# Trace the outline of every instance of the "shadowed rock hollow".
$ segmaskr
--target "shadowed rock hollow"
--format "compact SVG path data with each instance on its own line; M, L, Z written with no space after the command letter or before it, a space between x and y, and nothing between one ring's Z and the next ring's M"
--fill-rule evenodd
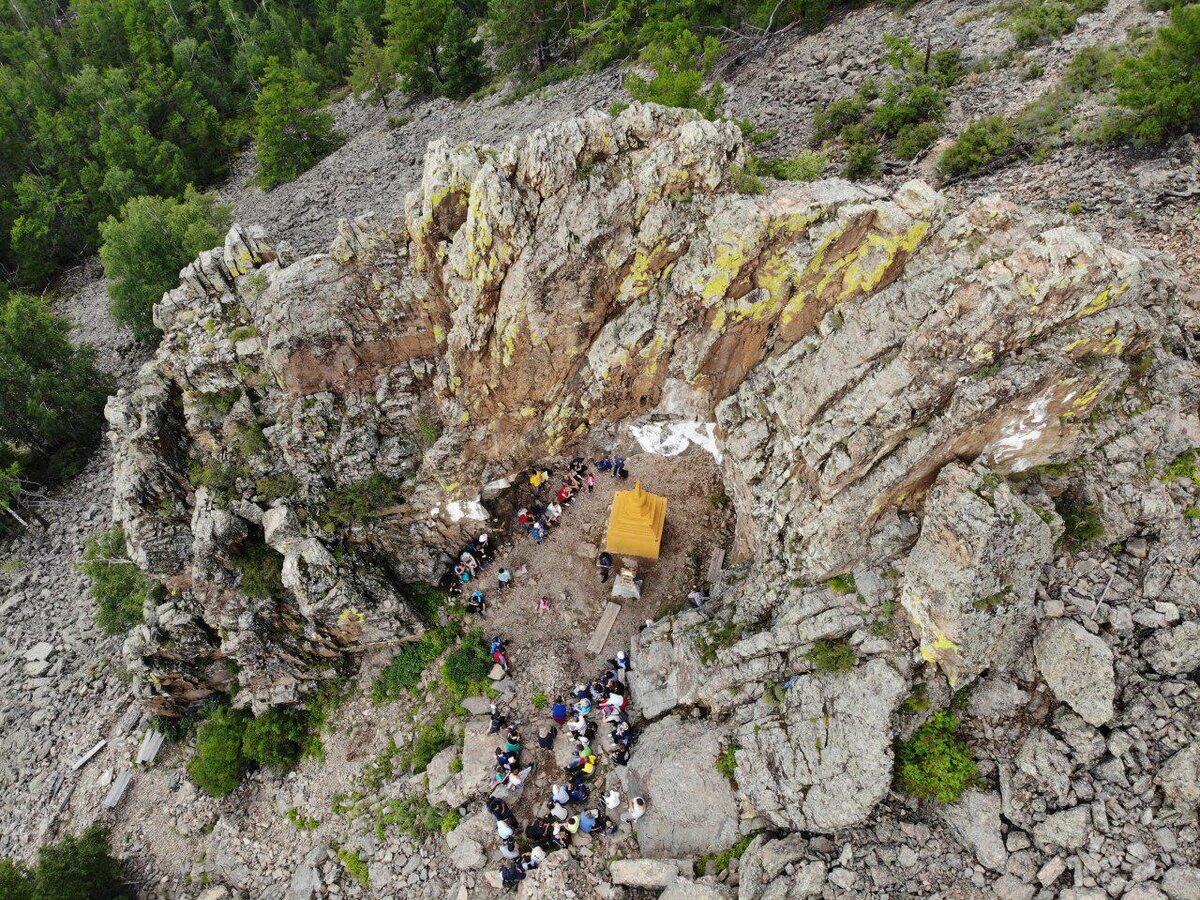
M1036 632L1034 594L1062 527L1052 499L1070 489L1098 507L1112 539L1179 519L1166 488L1130 483L1148 445L1165 458L1189 446L1197 382L1183 348L1192 314L1178 281L1157 258L991 196L959 209L921 181L888 192L839 180L776 184L757 197L735 190L746 153L738 127L637 103L613 119L598 112L543 128L504 147L430 145L421 186L396 222L345 221L329 253L287 260L256 229L233 226L223 247L201 255L154 312L164 335L155 360L108 408L116 457L115 514L137 563L173 589L124 647L144 697L168 712L224 685L224 659L236 663L237 702L256 708L298 701L346 655L409 636L422 627L398 583L436 575L465 533L487 516L483 505L532 462L605 443L615 426L647 417L714 424L727 488L738 510L734 569L717 615L681 613L635 645L634 701L651 717L696 704L716 718L732 714L743 738L743 795L777 826L829 831L860 821L889 786L894 712L916 674L912 658L865 627L894 588L876 573L891 568L921 658L957 687L1008 663ZM805 655L819 639L852 640L860 667L847 681L815 673ZM245 561L261 543L283 556L279 590L247 592ZM388 480L387 509L369 518L329 514L371 478ZM1074 459L1098 461L1073 482L1049 476ZM858 589L840 593L819 582L853 570ZM858 718L813 724L821 708ZM786 698L770 682L798 676Z

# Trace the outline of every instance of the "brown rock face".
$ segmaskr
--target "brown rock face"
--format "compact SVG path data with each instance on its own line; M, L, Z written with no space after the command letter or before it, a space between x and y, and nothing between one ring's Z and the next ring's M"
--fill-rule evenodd
M202 254L155 310L164 338L141 389L113 400L109 414L119 461L114 511L140 564L161 577L181 576L180 614L152 621L128 647L147 674L173 673L147 692L198 689L202 675L181 676L173 647L193 619L203 621L210 654L233 658L254 706L295 699L317 682L329 659L419 628L393 582L436 573L443 552L485 516L479 497L536 460L581 446L594 428L650 415L716 423L730 491L738 505L741 548L810 580L896 551L896 510L915 510L947 461L981 459L1001 476L1072 458L1104 438L1088 421L1131 384L1172 384L1152 402L1165 441L1181 441L1170 411L1195 387L1192 372L1174 354L1179 289L1157 261L990 197L956 212L928 185L912 181L892 195L839 180L780 184L762 197L740 196L731 183L746 154L737 127L636 103L615 119L597 112L541 129L502 148L431 145L422 182L399 221L344 223L328 255L280 260L258 233L234 226L224 248ZM282 557L282 588L271 598L245 604L245 548L263 542ZM189 449L193 475L228 521L216 528L183 478ZM388 515L340 513L368 494ZM276 635L285 635L286 655L267 664Z

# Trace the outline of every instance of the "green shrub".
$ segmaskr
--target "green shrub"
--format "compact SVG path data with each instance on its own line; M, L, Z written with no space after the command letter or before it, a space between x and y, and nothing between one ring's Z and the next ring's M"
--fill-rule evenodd
M878 147L872 143L858 143L849 148L844 169L845 178L856 181L872 178L879 174L878 157Z
M456 699L480 693L486 693L490 685L488 676L493 664L481 631L476 628L463 638L462 642L447 654L442 666L442 674L445 685Z
M244 711L222 706L215 709L199 727L195 752L187 767L189 775L197 787L214 797L219 798L226 796L237 788L249 763L243 752L243 737L250 717Z
M732 783L735 781L736 769L737 765L736 754L740 747L736 744L730 744L724 748L720 754L716 759L715 766L719 773Z
M545 693L537 693L531 699L531 704L535 710L544 710L549 704L549 699Z
M1071 491L1066 491L1054 499L1055 508L1064 525L1064 531L1061 540L1065 547L1076 549L1098 543L1104 537L1104 530L1100 517L1100 509L1094 504L1090 504Z
M651 44L642 52L641 59L654 69L654 78L646 79L637 74L631 74L626 78L625 87L636 101L657 103L665 106L695 109L709 120L719 118L725 97L725 87L720 81L705 85L722 50L715 37L707 37L702 43L693 31L687 30L676 35L670 44Z
M1107 90L1112 84L1117 67L1121 59L1119 50L1092 45L1081 49L1072 59L1064 76L1064 83L1067 88L1074 91L1098 91Z
M288 473L269 475L254 482L255 491L269 501L292 498L300 492L302 486L296 477Z
M835 641L823 640L818 642L805 654L805 658L811 662L818 671L827 672L843 672L852 670L855 666L857 660L853 648L844 641Z
M717 875L728 870L733 861L742 857L754 839L755 834L748 834L740 837L734 845L720 853L708 854L698 857L693 864L694 873L698 878L706 873Z
M946 149L938 161L937 169L942 178L953 178L968 175L977 175L1000 159L1011 153L1015 145L1015 136L1011 125L1001 116L987 116L970 123L951 146Z
M286 772L295 766L302 757L308 742L309 729L307 710L273 708L245 723L242 748L247 759L276 772Z
M179 272L201 252L220 245L232 220L231 207L217 203L216 193L202 194L188 187L182 199L147 196L135 197L124 204L118 217L111 216L99 226L101 240L100 257L104 267L114 319L129 328L139 342L155 339L159 333L152 320L152 307L162 299L162 294L179 285Z
M1014 35L1018 47L1022 48L1051 43L1074 29L1080 14L1095 6L1092 2L1068 2L1064 0L1024 0L1016 6L1005 25Z
M216 505L225 507L241 497L241 493L238 487L239 478L244 477L245 473L236 467L226 465L214 458L203 462L193 461L189 471L191 483L195 487L205 487Z
M833 101L815 113L813 121L815 134L818 139L832 137L842 133L847 126L860 122L866 114L868 108L867 103L861 96L857 95L851 97Z
M246 543L236 561L241 571L240 589L249 597L264 600L282 596L285 592L282 578L283 556L260 540L253 540Z
M96 622L109 635L121 634L143 621L143 609L146 602L158 602L162 596L162 587L144 575L136 565L128 559L125 536L121 528L115 527L91 537L85 544L83 559L78 568L91 580L90 591L97 604Z
M747 163L747 171L753 175L764 175L787 181L813 181L821 175L830 162L828 156L813 150L805 150L795 157L779 159L766 159L752 154Z
M438 658L454 638L453 630L448 628L429 629L419 640L404 644L395 656L374 680L372 687L372 697L375 703L380 704L395 701L405 694L416 690L429 663Z
M916 731L910 740L900 742L896 749L896 785L900 791L920 799L934 799L947 804L956 802L964 791L980 779L971 747L957 737L959 721L957 716L945 709L936 714Z
M848 572L843 574L834 576L828 579L825 583L834 593L841 595L853 593L857 591L857 586L854 578L853 573Z
M401 593L406 603L427 619L433 619L447 602L447 596L445 592L436 586L423 582L411 582L401 585Z
M760 178L743 169L736 169L733 173L733 183L735 188L739 193L750 196L757 196L766 192L766 185Z
M914 159L926 150L936 142L941 133L941 128L932 122L922 122L904 127L896 137L891 146L893 152L898 158L908 160Z
M1181 5L1171 11L1171 24L1159 30L1143 54L1122 60L1117 66L1114 77L1117 88L1116 102L1130 111L1123 129L1125 136L1140 144L1162 144L1177 136L1200 128L1200 4Z
M436 755L446 748L454 744L456 739L455 734L447 728L445 718L440 717L420 728L402 760L403 767L413 774L423 773Z
M4 900L128 900L132 900L136 893L127 884L122 863L111 855L108 832L105 827L95 824L76 835L67 835L57 842L40 848L36 866L31 870L9 860L0 861L0 897Z

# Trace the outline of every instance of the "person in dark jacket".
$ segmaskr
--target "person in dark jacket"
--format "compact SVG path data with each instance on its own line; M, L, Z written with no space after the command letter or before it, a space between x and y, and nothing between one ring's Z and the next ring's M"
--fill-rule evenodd
M523 863L519 860L515 860L508 865L501 868L500 872L504 889L509 890L515 889L520 882L526 878L526 871Z

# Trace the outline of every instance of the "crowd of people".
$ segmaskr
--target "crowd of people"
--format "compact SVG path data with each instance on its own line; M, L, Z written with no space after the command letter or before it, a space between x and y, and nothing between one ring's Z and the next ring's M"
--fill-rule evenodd
M513 889L553 851L567 847L576 834L614 835L623 823L633 823L646 812L646 800L636 795L623 804L621 794L614 786L601 795L596 788L602 758L617 766L625 765L639 734L630 720L626 675L629 665L625 652L618 653L592 683L576 685L569 694L556 697L549 707L549 720L536 730L537 750L552 754L561 734L571 743L571 758L549 790L549 796L534 805L531 818L523 827L511 803L517 803L535 766L519 726L496 702L492 702L489 734L497 735L492 795L486 805L495 821L503 864L499 872L505 889ZM598 473L625 480L630 476L623 456L608 453L591 465L580 455L570 461L557 489L552 488L550 472L538 467L527 478L533 498L516 511L516 523L539 545L561 525L565 509L573 505L581 494L594 492ZM463 597L467 611L486 616L488 600L477 580L496 564L495 549L488 533L483 533L463 549L443 585L453 595ZM493 661L507 674L510 666L505 639L494 634L489 645ZM505 567L495 566L497 591L510 589L514 575ZM602 583L607 581L613 564L611 555L602 551L597 562ZM549 610L549 597L539 599L538 614ZM602 747L598 738L602 723L608 736Z
M524 744L518 726L493 702L490 733L500 734L503 743L496 748L495 784L509 788L505 798L493 795L486 804L494 819L504 863L499 872L505 889L513 889L553 851L568 847L576 834L612 835L619 832L619 823L633 823L647 811L644 797L631 797L622 809L621 792L613 786L604 794L594 795L601 752L615 765L625 765L638 735L629 718L626 676L629 666L623 650L610 660L606 669L590 684L577 684L569 694L556 697L549 711L549 721L538 729L537 744L540 751L552 753L562 729L572 744L571 761L563 768L561 779L554 782L544 803L534 804L537 812L523 828L508 800L516 797L535 766L523 763ZM608 743L601 747L597 740L601 722L609 726Z

